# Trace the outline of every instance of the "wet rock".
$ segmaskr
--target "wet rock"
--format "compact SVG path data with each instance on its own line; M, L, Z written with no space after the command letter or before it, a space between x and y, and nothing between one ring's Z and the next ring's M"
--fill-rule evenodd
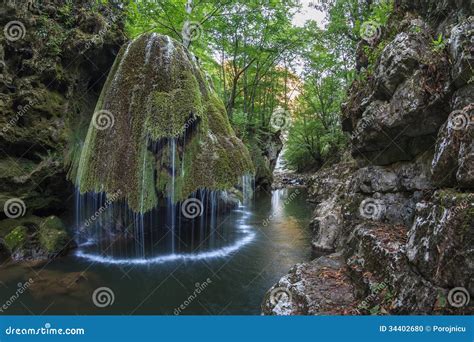
M430 82L424 72L418 70L409 78L397 88L390 102L378 101L372 102L363 113L356 129L357 134L352 136L352 151L354 156L359 158L364 157L372 163L378 165L384 165L400 161L406 161L411 160L434 144L435 137L441 124L445 121L448 115L448 111L442 107L437 99L429 101L425 88L420 85ZM448 85L445 80L443 88Z
M342 226L342 215L340 206L334 206L333 203L334 199L320 203L316 210L316 215L309 225L313 232L312 237L312 246L313 254L316 255L326 254L334 252L336 248L340 238Z
M45 218L39 228L39 242L42 248L49 257L53 257L57 256L61 254L66 254L68 250L75 246L74 241L70 238L62 221L58 217L54 216L49 217Z
M22 226L18 226L5 236L5 244L8 250L11 254L15 255L15 258L24 258L28 252L27 248L28 238L28 231L26 227Z
M316 203L321 203L337 194L345 192L349 186L349 181L352 174L356 169L356 164L352 161L339 163L327 168L323 168L310 178L307 183L308 187L309 196L312 201Z
M474 48L473 44L474 38L474 17L471 16L464 21L453 27L450 34L449 47L449 51L453 62L453 66L451 70L451 75L456 87L460 88L466 84L473 76L472 68L472 64L474 60Z
M243 176L255 172L248 149L235 134L231 126L223 103L209 85L191 53L179 42L167 36L155 33L146 33L136 38L121 49L96 108L101 110L105 130L96 130L97 123L93 117L79 158L75 159L77 177L70 178L82 193L101 191L109 196L119 193L116 199L123 200L133 212L144 214L158 207L160 198L166 197L175 202L185 200L199 189L213 191L230 189L241 181ZM125 214L125 223L130 218Z
M317 315L340 314L349 313L351 304L355 301L354 292L354 288L349 278L346 273L344 260L337 253L326 257L320 257L309 263L298 264L291 269L288 275L283 277L268 291L262 304L262 313L265 315Z
M440 129L435 149L435 153L432 162L431 169L434 181L441 186L453 186L458 184L465 188L470 188L474 186L474 176L473 171L474 163L474 159L472 155L474 132L474 127L471 122L474 111L474 106L469 105L460 110L453 111L447 121Z
M341 242L341 236L343 227L342 222L343 208L343 202L350 185L351 173L354 169L354 165L351 161L346 163L340 163L328 168L321 169L308 181L309 187L310 198L318 204L314 212L314 216L310 224L313 233L312 240L312 249L314 255L318 255L332 253L338 246Z
M1 231L4 237L4 245L9 256L13 261L34 262L54 258L60 255L65 255L70 249L75 247L75 243L69 236L64 225L60 219L54 216L50 216L44 220L35 216L31 216L18 219L14 219L2 221Z
M260 189L270 190L273 184L276 182L278 183L278 179L274 179L273 174L279 154L280 154L283 147L283 144L280 137L280 131L257 139L249 138L246 144L249 148L250 153L255 169L255 184L256 188L262 188ZM253 136L256 136L257 132L253 132Z
M417 204L416 218L413 225L408 232L407 253L408 260L425 279L429 279L436 285L444 288L465 287L474 296L474 281L472 277L474 273L474 256L471 251L474 234L474 195L440 190L435 193L431 201L424 201Z
M465 142L461 143L459 151L459 157L458 161L460 165L456 174L456 179L462 188L474 188L474 141L472 138L470 142Z
M390 298L384 303L389 312L400 314L433 312L439 294L446 291L433 285L411 269L406 259L406 227L400 226L394 226L377 223L365 223L357 226L354 230L348 242L348 247L345 252L354 278L360 283L369 284L372 278L384 283L390 291Z

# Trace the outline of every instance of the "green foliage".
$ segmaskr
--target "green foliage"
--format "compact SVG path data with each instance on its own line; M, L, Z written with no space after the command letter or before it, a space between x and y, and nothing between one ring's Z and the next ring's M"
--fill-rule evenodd
M181 42L198 57L200 66L206 70L215 90L224 103L231 123L237 135L248 143L257 141L273 131L270 120L277 107L292 113L286 157L290 166L298 170L316 168L336 158L345 147L347 139L341 131L340 118L340 107L346 96L346 90L354 79L364 83L371 71L354 73L356 47L360 39L360 30L363 23L369 21L376 23L381 27L386 26L394 8L394 0L371 1L349 0L322 0L312 5L327 14L324 28L314 21L308 21L304 27L295 27L292 23L293 14L302 6L299 1L258 0L254 1L234 0L213 2L180 0L170 1L160 0L154 1L130 0L127 6L126 32L132 37L152 31L167 35ZM370 67L374 65L388 41L391 31L377 45L365 48ZM197 39L188 40L184 34L185 28L190 22L197 26ZM266 148L263 144L256 144L257 148ZM252 150L255 159L258 153Z
M440 33L436 39L432 40L432 51L436 53L439 53L443 51L446 47L446 42L444 39L442 34Z
M27 241L28 237L27 230L27 228L23 226L19 226L15 228L5 237L5 243L7 247L10 251L13 251L17 249L22 247Z
M384 27L387 23L389 18L393 11L394 5L394 1L392 0L382 0L371 7L371 13L369 16L368 20L371 20L381 24Z
M290 167L300 172L319 168L328 162L335 162L337 157L346 146L346 137L336 124L330 131L324 127L319 120L298 118L293 124L290 129L287 144L287 149L285 153L285 157Z

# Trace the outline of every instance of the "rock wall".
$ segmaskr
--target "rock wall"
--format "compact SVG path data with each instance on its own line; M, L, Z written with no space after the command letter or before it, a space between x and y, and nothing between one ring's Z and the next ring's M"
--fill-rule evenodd
M98 5L96 1L85 0L72 2L59 0L31 1L6 0L0 3L0 25L2 32L0 39L0 202L0 238L5 237L12 228L11 218L26 219L27 236L38 242L38 236L34 237L34 232L41 224L41 217L62 213L73 190L71 184L66 181L66 175L71 164L80 149L80 143L84 138L101 89L117 53L124 41L122 9L111 5ZM16 207L8 205L16 202ZM23 228L16 231L24 232Z
M361 41L358 56L358 66L365 77L353 84L348 95L348 101L343 107L343 128L351 137L351 157L329 169L323 169L313 176L309 189L313 199L318 204L312 224L314 253L318 255L329 254L309 263L299 265L270 290L262 306L264 314L302 314L348 313L355 314L472 313L474 292L474 196L473 192L474 150L473 100L474 20L471 1L398 0L389 25L381 31L373 47ZM340 282L321 282L318 275L329 269ZM284 290L284 306L270 296L276 289ZM328 258L337 261L328 266Z

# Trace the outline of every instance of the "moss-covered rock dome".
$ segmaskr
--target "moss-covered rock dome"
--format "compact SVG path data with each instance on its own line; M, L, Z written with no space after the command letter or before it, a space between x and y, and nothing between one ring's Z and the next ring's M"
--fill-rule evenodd
M152 33L142 35L122 48L104 86L88 131L76 172L71 177L82 192L104 192L113 196L114 200L123 199L133 211L144 213L155 207L161 197L171 198L173 202L183 200L198 189L225 190L237 184L241 176L254 170L247 148L236 136L228 120L223 103L211 89L192 55L179 43L166 36Z

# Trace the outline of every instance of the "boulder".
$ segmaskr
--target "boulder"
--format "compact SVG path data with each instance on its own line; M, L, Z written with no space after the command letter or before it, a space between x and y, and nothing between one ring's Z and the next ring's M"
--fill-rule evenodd
M451 76L457 88L460 88L466 84L470 80L472 80L473 75L474 49L473 43L474 39L474 16L471 16L451 29L449 43L449 51L453 64L451 71Z
M39 228L39 242L41 247L45 252L49 256L56 256L61 254L65 254L74 244L73 240L69 236L63 223L58 217L54 216L50 216L45 218Z
M48 259L56 257L60 255L65 255L70 249L75 247L75 243L70 237L62 221L57 216L51 216L43 219L33 216L29 216L15 220L13 219L3 221L1 230L4 235L3 239L6 252L14 261L31 261Z
M336 254L330 254L332 255L320 257L308 263L298 264L293 267L288 274L280 279L266 294L262 306L262 313L265 315L313 315L346 314L351 312L351 305L355 301L354 292L355 290L346 272L344 261L340 255Z

